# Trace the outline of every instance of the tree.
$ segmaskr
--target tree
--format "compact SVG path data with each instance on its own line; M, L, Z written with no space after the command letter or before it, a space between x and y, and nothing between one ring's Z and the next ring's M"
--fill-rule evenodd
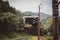
M20 20L17 16L9 12L5 12L7 13L1 13L0 16L0 34L9 34L15 32L15 31L18 27L20 22L19 20Z
M49 31L51 31L52 19L52 17L49 17L46 21L46 23L42 26L44 30L46 32L45 36L48 32L52 33Z
M52 0L52 4L53 12L53 40L59 40L59 32L58 21L58 0Z

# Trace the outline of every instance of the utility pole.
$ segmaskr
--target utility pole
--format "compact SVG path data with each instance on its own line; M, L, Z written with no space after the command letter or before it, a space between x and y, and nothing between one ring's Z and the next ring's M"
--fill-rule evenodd
M38 19L38 40L40 40L40 6L39 4L39 8Z
M52 0L52 2L53 14L52 13L53 17L53 40L59 40L59 31L58 20L58 0Z

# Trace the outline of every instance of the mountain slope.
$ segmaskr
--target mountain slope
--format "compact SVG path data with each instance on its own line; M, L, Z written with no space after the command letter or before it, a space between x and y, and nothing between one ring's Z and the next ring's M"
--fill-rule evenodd
M51 16L41 12L40 15L40 21L43 23L45 23L48 18L51 17ZM30 14L32 16L38 16L38 13L34 13L29 11L27 11L23 13L29 15Z

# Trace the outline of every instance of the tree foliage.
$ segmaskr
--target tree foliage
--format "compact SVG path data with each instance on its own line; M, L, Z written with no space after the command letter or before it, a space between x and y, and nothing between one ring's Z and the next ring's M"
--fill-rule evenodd
M41 29L41 35L45 35L52 30L51 25L52 27L52 18L51 17L47 19L45 24L42 24Z
M18 27L20 22L19 23L19 18L15 15L9 12L5 12L7 13L1 13L0 16L0 33L2 33L2 34L14 32Z
M51 29L52 22L52 18L48 18L46 21L46 22L43 27L44 27L45 30L49 29L50 27Z

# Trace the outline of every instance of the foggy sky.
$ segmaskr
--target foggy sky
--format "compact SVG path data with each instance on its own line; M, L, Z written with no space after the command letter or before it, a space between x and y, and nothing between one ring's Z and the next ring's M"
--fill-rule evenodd
M34 12L38 12L38 5L41 5L41 12L46 13L44 14L52 15L52 1L50 0L8 0L10 4L10 5L14 7L22 12L29 11Z

